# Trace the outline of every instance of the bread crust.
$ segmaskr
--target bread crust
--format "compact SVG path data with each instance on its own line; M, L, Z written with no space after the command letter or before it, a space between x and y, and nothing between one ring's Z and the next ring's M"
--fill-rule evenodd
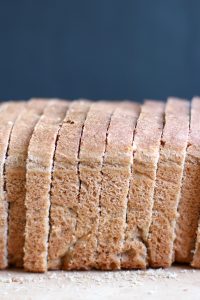
M171 266L173 259L173 247L175 236L175 227L177 215L177 209L180 197L185 159L189 128L189 103L185 100L180 100L175 98L169 98L167 102L165 114L165 124L161 140L160 153L156 178L156 185L154 193L154 201L152 219L148 238L149 258L150 267L167 267Z
M66 113L66 111L69 103L53 100L46 107L43 114L35 128L30 141L28 149L28 155L26 169L27 169L26 178L26 196L25 200L26 214L25 239L24 252L24 267L27 271L38 272L43 272L47 271L47 256L48 246L49 224L50 194L50 189L54 154L56 146L56 141L59 130Z
M147 244L148 233L151 222L153 203L153 196L155 185L157 165L159 157L160 141L164 123L164 103L155 101L146 101L142 107L141 113L138 120L133 145L134 152L133 159L132 172L130 182L130 187L128 196L127 213L127 218L125 236L121 260L121 267L127 269L140 268L145 269L148 263Z
M9 264L19 267L23 267L23 258L24 236L26 217L25 208L24 204L26 191L25 189L26 175L26 162L29 142L34 128L46 104L46 100L34 99L28 102L23 113L20 114L13 127L11 136L5 170L6 182L7 197L9 204L8 235L8 254Z
M1 228L0 233L0 269L4 269L8 266L7 247L8 220L8 206L6 186L5 167L5 163L9 146L10 136L16 119L21 112L24 108L24 102L17 103L11 102L10 103L6 103L1 106L0 115L0 224Z
M75 232L78 202L79 188L80 184L78 170L79 156L80 142L85 120L90 106L90 101L79 100L71 103L68 110L59 134L55 157L51 193L50 231L48 257L48 269L61 269L65 263L69 249L75 241Z

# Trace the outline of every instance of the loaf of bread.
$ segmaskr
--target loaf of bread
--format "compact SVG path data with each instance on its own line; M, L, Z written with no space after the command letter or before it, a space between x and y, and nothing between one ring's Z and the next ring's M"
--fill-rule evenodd
M72 101L55 99L31 99L26 101L0 103L0 270L11 266L19 267L31 272L45 272L49 270L86 270L97 269L101 270L144 269L148 267L168 267L177 262L200 268L200 102L200 98L194 97L191 102L183 99L170 98L166 101L147 100L142 104L131 101L93 101L82 99Z

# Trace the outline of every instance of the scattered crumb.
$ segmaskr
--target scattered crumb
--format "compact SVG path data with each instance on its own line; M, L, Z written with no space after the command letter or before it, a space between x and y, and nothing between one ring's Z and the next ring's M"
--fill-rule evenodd
M185 268L184 270L180 270L180 273L187 273L187 270Z
M38 293L44 292L50 295L56 288L61 291L65 291L72 290L76 293L88 292L92 290L94 292L98 294L100 288L112 289L114 287L123 291L124 288L133 290L138 289L144 289L145 294L152 295L157 292L159 287L158 283L169 282L177 282L177 284L181 284L181 280L178 282L178 278L189 274L191 275L196 272L198 272L198 270L176 268L171 269L157 269L139 270L125 271L103 272L99 271L81 272L51 271L44 274L38 274L28 273L12 270L8 273L4 270L0 275L0 299L7 295L11 290L13 294L20 295L26 293L28 294L31 288L38 291ZM179 291L186 292L189 290L181 285ZM145 288L148 281L149 290Z

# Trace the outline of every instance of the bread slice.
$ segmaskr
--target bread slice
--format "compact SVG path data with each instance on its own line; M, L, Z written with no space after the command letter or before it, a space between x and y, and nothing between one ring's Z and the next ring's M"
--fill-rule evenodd
M81 100L72 102L67 113L60 131L56 149L53 174L51 194L50 230L48 254L48 269L57 269L62 268L62 264L67 258L68 251L70 247L74 242L78 202L79 186L78 161L81 138L85 120L90 106L90 102Z
M151 222L153 203L153 196L155 185L157 165L159 157L160 141L164 123L164 110L165 106L164 103L155 101L146 101L142 107L142 110L138 120L133 145L134 151L132 171L130 182L130 187L128 197L126 227L125 236L121 259L121 268L129 269L138 268L146 268L147 264L147 243L148 233Z
M140 106L134 103L129 108L117 107L112 117L107 136L105 156L102 171L103 176L100 199L100 217L98 233L97 258L97 268L105 270L109 270L120 269L120 256L122 249L126 218L127 195L128 195L132 161L133 155L133 143L134 131L140 110Z
M173 260L173 247L175 236L175 229L177 214L177 209L179 201L182 183L183 172L188 138L189 126L189 102L171 98L167 101L165 116L165 124L160 147L160 155L156 178L156 185L154 193L154 202L152 218L148 239L149 255L150 267L169 267Z
M25 200L26 214L25 239L24 252L24 267L27 271L40 272L45 272L47 269L47 254L48 246L49 224L50 192L53 162L53 158L56 146L58 132L66 113L68 103L54 100L49 103L45 109L43 114L35 128L29 144L28 150L26 182L26 196Z
M0 115L0 223L1 227L0 234L0 269L6 268L8 264L7 253L7 238L8 226L7 222L8 216L8 210L7 193L6 188L5 167L5 163L9 146L10 137L13 127L14 123L16 119L20 113L24 108L24 103L17 103L11 102L9 103L5 103L1 106Z
M176 260L180 258L187 262L191 262L191 265L196 268L200 268L200 221L199 217L200 213L200 186L199 182L200 174L200 112L200 98L195 96L192 100L191 109L191 117L190 136L188 145L187 158L187 164L185 170L185 174L186 174L183 195L185 203L182 203L182 209L180 212L180 219L183 222L180 224L182 231L185 230L187 236L183 236L183 232L179 233L180 238L177 237L177 243L179 247L180 242L183 249L183 253L176 251Z
M76 227L74 242L69 249L64 262L64 269L91 269L94 265L95 259L95 251L97 243L97 234L99 218L99 201L102 175L101 171L105 148L106 136L114 106L114 105L104 102L92 103L84 125L83 134L81 140L80 152L79 156L80 160L80 164L78 170L80 181Z
M10 139L8 154L5 170L6 182L7 197L9 204L9 213L8 236L8 254L9 264L19 267L23 267L23 254L24 240L25 220L26 222L25 213L25 208L24 204L25 198L26 166L26 162L29 142L34 128L39 118L43 111L46 101L34 99L27 103L26 109L17 119L14 125Z
M198 222L200 209L200 186L199 182L200 174L200 98L195 97L192 101L191 108L191 114L190 131L186 158L184 170L183 183L181 192L181 196L178 209L178 213L179 213L176 225L176 238L174 247L175 249L175 261L183 263L188 263L192 261L193 251L195 247L196 231L198 226Z

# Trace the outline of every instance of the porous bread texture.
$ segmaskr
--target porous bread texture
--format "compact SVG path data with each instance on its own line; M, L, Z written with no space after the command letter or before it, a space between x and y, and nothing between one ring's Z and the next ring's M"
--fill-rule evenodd
M155 185L157 165L159 157L160 141L164 123L164 110L165 106L164 103L155 101L146 101L142 107L141 113L138 120L133 145L134 152L133 157L133 162L130 183L130 187L128 195L127 212L127 217L124 242L121 259L121 268L127 269L140 268L146 268L148 263L147 244L147 239L151 221L153 202L153 197Z
M165 118L165 124L163 134L161 139L160 154L156 178L156 185L154 193L154 201L152 219L148 239L149 263L151 267L167 267L171 266L173 259L173 247L175 236L175 230L177 214L177 209L180 197L183 173L189 129L189 102L185 100L181 100L174 98L169 98L166 105Z
M56 145L56 141L59 130L66 113L68 102L52 100L46 107L42 116L36 125L29 144L28 150L26 182L26 196L25 200L26 214L25 239L24 252L24 267L27 271L38 272L45 272L47 269L47 256L48 246L49 224L50 192L51 179L52 175L53 159Z
M115 105L103 102L99 102L92 104L87 116L84 126L82 137L81 139L80 152L79 156L80 162L78 170L80 182L78 201L77 215L74 242L70 247L66 256L63 267L68 270L75 269L88 269L93 268L96 260L95 251L97 244L97 234L99 219L99 200L102 177L102 173L101 173L103 158L105 150L105 144L107 131L112 113Z
M193 253L194 253L191 264L192 267L197 268L199 269L200 267L200 220L198 223L198 227L196 233L196 237L195 248Z
M131 173L131 168L133 156L133 140L135 127L140 111L140 106L134 103L129 105L129 107L123 106L116 108L113 115L112 115L107 137L105 155L102 170L103 177L99 204L100 210L100 216L98 232L97 257L96 260L96 268L106 270L120 269L121 265L120 260L120 255L122 250L126 219L127 198Z
M80 181L78 171L79 154L80 142L85 120L91 103L88 101L79 100L71 103L68 110L60 131L56 149L55 156L51 192L50 230L48 253L48 269L60 269L67 258L68 250L75 241L75 230L77 219L78 198Z
M29 142L34 128L46 104L46 101L37 99L39 100L32 100L28 102L25 110L18 117L13 127L9 145L8 156L7 156L5 169L6 183L7 199L9 203L8 216L8 256L9 264L19 267L23 267L23 260L24 234L26 218L25 207L24 203L26 191L25 189L26 175L26 162Z
M0 224L1 228L0 233L0 269L4 269L8 266L7 247L7 242L8 224L7 219L8 221L8 206L6 186L5 169L5 163L9 146L9 142L12 129L16 119L21 112L24 108L24 102L15 103L9 102L11 103L6 103L1 106L0 113Z
M188 155L191 161L191 166L188 173L188 176L191 181L192 186L188 186L188 194L191 189L191 194L189 201L185 212L188 224L189 229L185 229L187 235L185 244L188 245L188 257L189 257L188 261L191 261L191 265L196 268L200 268L200 221L199 217L200 213L200 185L199 181L200 175L200 97L194 97L192 101L191 114L191 121L190 136L188 148Z
M200 174L200 98L196 97L192 99L191 108L191 115L190 130L188 142L187 152L184 170L183 178L183 182L178 210L178 216L176 226L176 238L174 247L175 249L175 261L185 263L191 262L195 245L196 233L197 229L200 210L200 186L199 182Z

